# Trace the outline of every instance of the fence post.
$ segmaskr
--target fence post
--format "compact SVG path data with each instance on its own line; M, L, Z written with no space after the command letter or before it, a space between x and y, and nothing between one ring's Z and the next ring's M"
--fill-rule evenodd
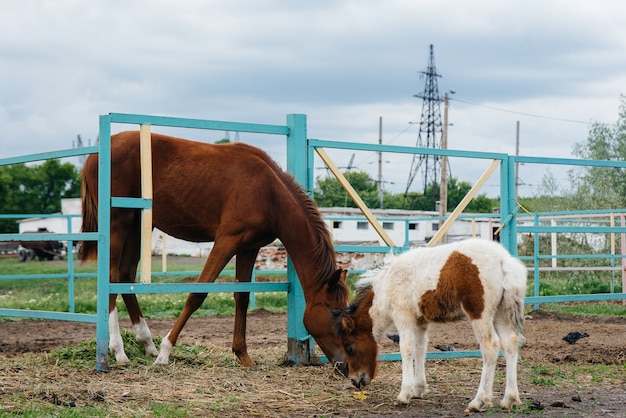
M305 308L305 301L302 288L289 256L287 262L287 274L290 285L287 295L287 318L288 356L295 363L309 363L314 349L313 341L303 324L302 320ZM291 114L286 116L289 130L287 138L287 169L306 192L311 190L308 173L309 152L307 144L306 116L299 114Z
M517 217L514 209L516 205L516 194L515 163L515 157L510 156L501 162L500 194L500 216L501 222L504 222L510 214L511 218L500 231L500 242L512 255L517 256L518 252L517 247Z
M109 292L110 252L110 224L111 202L111 144L110 115L101 115L100 119L99 136L100 146L98 162L98 224L97 299L96 354L97 360L96 369L100 371L109 371L108 358Z

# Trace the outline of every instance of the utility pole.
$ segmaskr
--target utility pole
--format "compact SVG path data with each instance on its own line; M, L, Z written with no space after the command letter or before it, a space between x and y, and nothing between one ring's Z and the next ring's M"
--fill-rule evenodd
M440 197L440 215L442 218L446 216L447 212L447 172L448 158L444 154L441 158L441 164ZM442 132L442 138L441 149L447 150L448 146L448 129L449 125L448 120L449 98L449 94L455 94L455 89L450 89L444 93L444 108ZM445 219L441 219L439 223L440 228L443 224ZM441 241L442 243L446 243L446 237L445 234Z
M382 170L382 153L380 150L378 153L378 183L377 181L379 199L380 205L380 209L383 209L383 190L382 183L383 185ZM382 145L382 121L383 119L381 115L379 118L379 145Z
M518 186L520 185L519 176L519 163L516 159L515 166L515 186L516 200L517 202L518 194ZM520 156L519 155L519 151L520 129L520 121L516 121L516 157Z

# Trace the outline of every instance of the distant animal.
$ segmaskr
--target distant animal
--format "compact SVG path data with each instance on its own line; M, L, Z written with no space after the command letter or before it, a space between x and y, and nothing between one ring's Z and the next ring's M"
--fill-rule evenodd
M574 332L570 332L565 336L562 339L570 344L575 344L578 340L582 338L589 337L589 334L588 334L584 332L576 331L572 331Z
M153 177L153 225L171 236L194 242L214 241L214 245L199 277L198 282L213 282L231 259L236 255L236 281L249 283L259 249L279 238L292 260L301 283L306 305L303 317L305 327L331 362L344 362L345 355L340 339L334 331L332 311L348 305L349 293L345 282L346 270L336 269L336 255L328 229L315 204L290 175L286 173L261 149L242 143L217 145L191 141L153 133L151 137ZM140 251L140 209L112 208L110 226L110 282L130 283L135 281ZM139 131L127 131L111 136L111 196L141 197ZM122 295L138 339L148 354L157 356L155 364L167 364L172 349L189 317L199 308L206 297L207 293L191 293L188 297L181 315L163 339L158 354L135 294ZM85 162L82 173L82 228L84 232L97 231L98 179L98 154L91 154ZM232 349L243 367L255 365L248 355L245 334L249 292L234 293L236 306ZM109 348L118 363L128 362L119 329L115 295L111 295L109 302ZM86 241L81 245L80 259L96 258L97 242Z
M22 247L18 249L18 258L20 262L23 262L34 259L36 257L40 260L53 260L55 256L62 260L67 253L67 248L62 242L53 240L47 240L43 241L20 241L19 244ZM53 233L43 226L36 231L24 231L24 234L39 233Z
M452 351L457 351L457 350L454 346L446 345L435 345L434 347L440 351L445 351L443 352ZM400 338L398 334L387 334L387 337L392 341L397 344L399 344L400 340Z
M454 351L458 351L454 346L446 345L435 345L435 348L441 351L448 352Z
M368 273L355 284L359 294L350 306L335 313L335 325L344 345L348 361L349 375L354 385L359 388L370 383L376 372L377 342L385 338L385 331L393 325L398 330L402 365L402 383L397 402L405 405L413 398L423 397L427 392L425 373L425 358L428 326L432 322L444 323L468 317L481 348L483 360L483 370L477 394L467 407L466 412L479 411L491 407L494 372L500 348L502 348L506 362L506 388L500 405L507 409L520 404L517 380L518 343L523 340L524 302L527 275L525 266L498 243L476 238L431 248L416 248L392 258L381 268Z

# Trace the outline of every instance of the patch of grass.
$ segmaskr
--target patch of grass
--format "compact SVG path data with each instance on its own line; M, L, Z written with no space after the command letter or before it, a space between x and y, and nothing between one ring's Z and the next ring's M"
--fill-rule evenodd
M555 381L563 378L564 376L560 370L554 369L547 366L539 366L532 369L532 383L539 386L547 386L549 387L556 386L557 383Z
M52 351L49 355L58 365L66 365L82 369L93 369L94 363L96 356L96 339L91 339L72 346L61 347ZM131 360L131 365L149 365L154 362L154 358L146 354L143 348L137 343L135 333L125 329L120 329L125 351ZM185 345L178 345L174 347L173 352L180 352L185 350ZM153 340L158 347L161 341L161 337L154 337ZM115 362L114 357L109 356L109 361Z
M11 309L21 309L69 312L69 287L67 278L57 279L0 279L0 307ZM187 296L187 293L157 294L138 295L145 316L150 318L178 316L182 311ZM0 259L0 275L35 274L60 274L67 273L67 261L40 262L36 261L21 263L12 258ZM96 278L82 277L75 279L74 285L75 289L75 312L92 314L97 312ZM168 271L192 272L191 276L155 276L152 283L176 283L196 280L195 272L201 270L205 260L201 258L193 259L189 258L169 257L168 262ZM234 301L232 293L210 293L201 307L194 315L200 316L221 315L234 315ZM275 311L285 311L287 306L285 292L256 293L255 307ZM96 267L94 263L82 265L77 261L75 271L79 273L95 273ZM118 309L122 318L128 318L123 302L118 298ZM153 260L153 272L161 271L160 258L156 257ZM263 275L264 280L278 280L285 277L279 274ZM221 281L233 281L232 275L227 274L217 279ZM235 266L229 265L225 270L232 270Z
M606 273L604 277L594 277L596 274L590 275L573 274L578 272L568 272L567 277L560 274L550 273L542 275L539 282L539 296L565 295L576 294L589 294L610 293L612 286L614 293L620 293L622 289L621 281L614 280L611 287L611 279ZM533 284L529 283L527 296L533 295Z
M581 302L559 303L551 303L541 304L541 310L566 314L592 316L613 316L622 317L626 316L626 306L620 301L596 301L592 302Z
M0 278L0 307L11 309L26 309L65 312L69 312L68 279L4 279ZM540 285L540 295L563 295L568 294L609 292L610 282L606 274L600 278L593 275L584 275L579 273L563 275L557 272L542 277ZM149 318L175 317L181 313L187 296L184 292L171 294L151 294L138 296L144 315ZM621 302L565 303L542 304L542 310L573 314L612 316L626 316L626 307ZM0 275L29 274L60 274L67 273L67 260L18 262L17 257L0 259ZM189 275L165 276L153 276L153 283L174 283L194 281L205 262L205 258L181 257L168 257L167 271L189 272ZM75 279L75 311L79 313L96 313L96 278L85 277ZM199 316L234 315L234 301L232 293L210 293L201 307L194 315ZM285 292L261 292L255 294L255 301L251 308L260 308L272 311L283 311L287 309L287 298ZM78 273L95 273L96 269L95 263L82 264L76 260L74 269ZM258 274L258 280L269 281L284 280L284 274ZM348 275L347 283L354 296L354 284L360 275L353 273ZM160 272L162 268L160 257L153 257L153 272ZM121 318L128 318L125 307L120 298L117 303ZM233 281L232 274L225 274L217 280L224 281ZM614 288L616 292L621 291L621 283L615 281ZM528 295L532 294L533 286L529 282ZM226 269L231 270L235 267L230 265Z
M172 417L186 417L190 416L188 412L179 408L175 405L158 403L151 403L149 407L150 414L154 417L164 417L168 418Z

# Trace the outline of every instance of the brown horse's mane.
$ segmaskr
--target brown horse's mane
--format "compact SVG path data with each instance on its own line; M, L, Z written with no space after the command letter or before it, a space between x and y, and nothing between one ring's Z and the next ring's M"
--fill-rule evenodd
M333 276L336 270L336 256L332 240L328 229L314 200L304 191L291 174L285 171L266 153L262 150L258 148L250 146L252 150L269 165L280 178L296 199L305 213L308 220L318 240L311 252L312 259L316 260L320 270L317 276L314 278L316 286L320 289L327 285ZM348 299L349 291L345 281L338 281L336 285L332 288L333 292L329 293L329 297L336 297L335 303L343 304Z
M316 204L310 196L304 192L302 188L295 180L292 175L281 170L273 160L272 162L281 174L281 177L297 199L305 212L318 240L312 251L312 258L319 261L318 267L321 269L315 280L316 285L321 288L326 285L333 276L336 270L336 255L331 237L326 224L323 219ZM340 303L348 299L348 288L344 281L339 281L335 288L337 290L333 293Z

